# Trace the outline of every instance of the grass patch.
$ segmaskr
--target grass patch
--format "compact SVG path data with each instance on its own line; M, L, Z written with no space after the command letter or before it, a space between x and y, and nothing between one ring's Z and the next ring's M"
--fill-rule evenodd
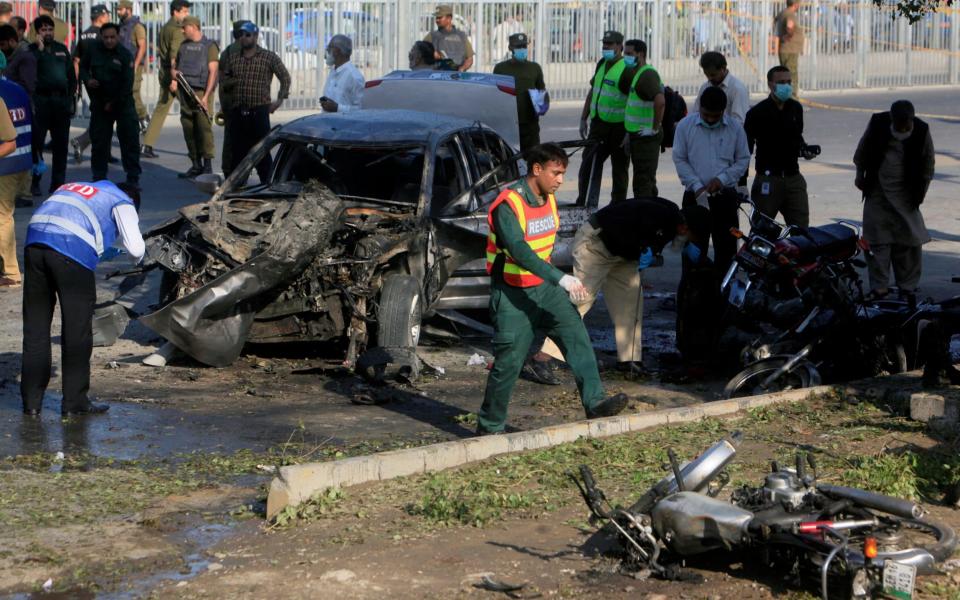
M314 494L306 501L296 506L288 506L278 513L274 519L273 527L278 528L289 527L299 522L310 521L323 518L328 518L339 513L338 508L346 496L341 488L328 488Z

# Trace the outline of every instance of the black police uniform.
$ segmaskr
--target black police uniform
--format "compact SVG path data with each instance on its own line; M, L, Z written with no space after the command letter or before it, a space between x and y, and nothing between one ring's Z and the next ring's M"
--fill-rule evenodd
M33 99L34 105L34 131L32 152L35 164L42 160L42 152L47 132L51 134L52 158L51 178L49 190L50 194L65 182L66 163L69 140L70 121L76 110L77 81L72 58L68 49L64 44L56 41L46 42L42 51L37 43L31 44L30 49L37 61L37 82ZM33 175L33 190L37 192L41 176Z

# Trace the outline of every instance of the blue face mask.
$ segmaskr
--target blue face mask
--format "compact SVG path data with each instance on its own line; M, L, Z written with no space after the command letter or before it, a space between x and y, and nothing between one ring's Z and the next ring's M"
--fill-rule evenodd
M784 102L792 97L792 85L788 83L779 83L775 85L773 94L776 99L782 102Z
M716 122L711 124L706 122L701 117L700 122L702 126L708 129L716 129L720 127L723 123L722 118Z
M629 55L623 55L623 61L627 67L634 67L637 63L637 57Z
M516 60L523 61L527 60L528 56L528 48L519 48L513 50L513 56Z
M616 54L615 50L610 49L610 50L604 49L606 50L602 50L602 56L604 60L609 61L613 60L614 59Z

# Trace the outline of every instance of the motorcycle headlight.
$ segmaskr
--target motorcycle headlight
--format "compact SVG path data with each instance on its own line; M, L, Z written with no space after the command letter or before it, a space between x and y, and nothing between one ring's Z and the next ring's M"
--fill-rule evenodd
M763 240L755 240L749 245L749 250L753 253L764 258L768 258L773 251L773 246Z

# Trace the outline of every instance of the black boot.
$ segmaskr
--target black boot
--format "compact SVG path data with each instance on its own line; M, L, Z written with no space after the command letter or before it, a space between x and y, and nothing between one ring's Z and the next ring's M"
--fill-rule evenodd
M204 158L202 162L201 172L198 174L212 174L212 159L208 158Z
M203 169L203 165L199 159L194 159L192 163L192 167L186 171L178 174L178 177L188 179L192 178L201 173Z

